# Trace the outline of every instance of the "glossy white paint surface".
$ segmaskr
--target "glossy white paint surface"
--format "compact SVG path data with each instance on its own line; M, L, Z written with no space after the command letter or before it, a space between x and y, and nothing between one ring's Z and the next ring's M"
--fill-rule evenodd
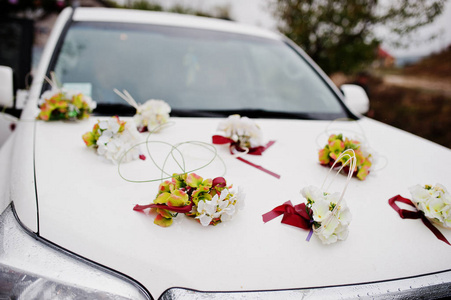
M10 183L11 175L11 161L13 146L14 145L13 136L10 136L0 148L0 178L3 178L0 181L0 211L4 212L4 210L9 204L11 202L10 197L10 191L11 181Z
M58 37L71 10L64 11L56 26L37 72L28 105L22 117L15 141L7 143L8 149L1 149L0 162L4 163L9 155L13 155L10 200L14 202L21 221L33 231L38 231L33 162L36 167L36 183L39 206L39 233L46 239L71 251L130 276L145 285L156 299L167 288L176 286L209 291L236 291L311 287L357 283L417 275L451 268L450 247L438 240L419 220L402 220L387 203L389 198L398 194L409 197L408 188L413 185L441 183L451 189L451 150L369 119L359 121L372 148L380 155L389 159L386 167L369 175L366 181L352 180L345 197L353 215L349 236L346 241L326 246L314 237L306 243L307 231L280 224L280 217L264 225L261 215L288 200L296 204L304 201L299 192L306 185L320 186L328 171L317 162L317 150L327 142L324 131L329 122L293 120L257 120L267 139L277 142L260 157L246 156L249 160L281 175L280 181L229 156L226 146L216 146L226 165L226 171L219 161L196 173L205 177L225 176L228 182L243 187L247 195L245 207L231 222L205 228L193 220L180 215L170 228L161 228L153 224L154 217L132 211L134 204L149 204L157 193L158 182L138 184L125 181L118 174L118 167L96 155L93 150L85 148L81 135L92 128L98 117L74 123L33 121L45 71ZM153 136L149 140L177 143L192 140L210 142L220 119L175 118L172 126ZM74 14L77 20L127 21L150 22L143 14L114 11L111 15L80 9ZM160 174L148 160L123 164L122 173L132 180L158 179ZM184 149L189 170L205 163L206 151L188 147ZM151 151L160 164L168 150L158 144L151 144ZM174 25L207 26L181 17L170 21ZM332 191L340 191L346 176L338 176ZM355 124L339 124L340 129L356 129ZM254 30L235 28L236 32L249 33ZM161 18L156 24L165 24L169 19ZM213 21L219 27L232 24ZM451 240L450 231L441 230ZM169 173L180 171L174 168Z
M13 148L7 150L2 148L2 152L9 152L9 156L1 155L0 166L10 166L9 180L13 183L10 187L6 187L2 194L8 195L7 199L8 203L12 201L23 225L32 231L38 232L38 208L36 202L36 193L34 175L34 135L35 119L38 110L37 106L37 102L40 96L46 70L61 32L65 24L71 13L71 9L66 9L60 15L49 38L43 53L37 70L34 74L34 80L30 90L29 99L28 103L23 111L14 133L17 138L7 146Z
M449 246L438 240L419 220L402 220L388 204L388 198L400 194L409 198L408 187L417 184L433 184L439 182L449 187L451 156L450 150L368 119L360 122L372 147L381 155L388 157L388 165L383 169L369 175L366 181L352 180L345 197L353 215L348 240L327 246L314 237L306 243L307 231L280 224L280 217L264 225L261 215L288 200L298 203L304 201L298 192L306 185L320 186L328 170L317 162L317 137L322 134L328 122L275 120L258 120L266 138L277 142L260 157L245 157L281 175L279 180L230 157L225 146L216 147L227 165L226 180L244 188L247 195L245 208L231 222L205 228L193 220L182 216L169 228L161 228L153 224L153 217L131 210L135 204L149 204L154 198L159 183L134 184L120 179L115 164L105 161L84 145L80 135L91 129L96 120L94 116L90 121L75 123L37 123L36 162L42 236L65 248L131 276L146 286L156 298L167 288L178 286L211 291L250 290L295 288L357 283L397 278L450 269ZM219 119L187 119L174 119L175 124L150 139L175 143L191 140L209 142ZM159 174L147 160L123 165L124 174L135 174L134 179L147 179L158 178ZM224 169L218 163L196 173L202 176L221 176ZM186 161L202 163L197 149L187 149ZM340 191L346 176L338 176L332 191ZM340 128L356 129L355 125L338 124ZM323 135L319 140L322 145L327 140ZM156 156L163 150L153 149ZM425 253L434 253L423 260ZM450 240L451 234L442 230Z
M5 66L0 66L0 106L1 106L9 108L13 107L14 103L13 92L13 72L12 68Z

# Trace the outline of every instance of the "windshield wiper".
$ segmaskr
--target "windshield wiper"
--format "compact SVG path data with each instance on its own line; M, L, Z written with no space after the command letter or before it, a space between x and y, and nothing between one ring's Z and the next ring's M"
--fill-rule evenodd
M136 114L136 109L128 104L120 104L98 103L96 109L94 110L94 114L106 116L104 115L111 116L115 115L128 116L132 116Z
M227 117L230 115L237 114L251 118L289 119L314 120L331 120L346 117L345 115L334 113L316 113L294 112L285 112L271 111L260 109L246 109L224 110L197 110L173 109L170 114L173 117L190 117L213 118L222 118ZM128 116L132 116L136 113L136 109L127 104L106 104L102 103L97 105L94 113L98 115L109 116L115 115Z
M342 117L344 117L340 115L327 113L314 113L292 112L283 112L271 111L259 109L247 109L225 110L181 110L173 109L170 116L185 117L215 117L220 118L235 114L252 118L262 118L285 119L292 119L315 120L329 120Z

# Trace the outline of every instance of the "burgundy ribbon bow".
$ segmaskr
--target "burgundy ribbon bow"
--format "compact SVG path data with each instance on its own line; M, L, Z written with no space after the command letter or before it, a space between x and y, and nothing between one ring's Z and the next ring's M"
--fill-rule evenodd
M213 134L212 139L213 144L230 144L230 152L233 153L233 149L235 149L240 152L245 152L245 150L239 146L239 143L235 142L233 139L226 137L218 135L214 135ZM264 151L275 143L275 141L271 141L266 144L268 145L249 148L248 154L253 155L262 155Z
M241 153L246 151L238 145L240 144L234 141L234 140L227 137L222 136L218 135L212 135L212 144L230 144L229 148L232 155L234 149ZM280 175L269 170L263 167L253 163L241 157L237 157L237 159L264 172L276 178L280 179ZM273 145L276 141L269 141L265 146L261 146L249 148L248 154L253 155L262 155L264 151Z
M438 239L444 242L449 245L451 245L443 234L427 219L422 211L416 209L415 205L413 204L411 200L401 197L403 196L398 195L393 197L388 200L389 204L399 215L403 219L421 219L425 226L431 230ZM397 206L396 202L401 202L414 207L416 211L402 209Z
M262 215L263 221L265 223L283 214L283 217L281 223L304 229L310 230L309 234L306 240L309 241L312 235L313 231L312 225L313 221L310 216L307 210L305 203L303 203L293 206L290 200L275 208L269 212Z

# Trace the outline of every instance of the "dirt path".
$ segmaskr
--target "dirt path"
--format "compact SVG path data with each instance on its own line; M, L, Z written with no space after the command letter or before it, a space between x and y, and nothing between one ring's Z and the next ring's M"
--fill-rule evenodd
M399 86L403 87L427 90L435 92L439 92L451 97L451 82L447 80L443 80L431 79L419 77L414 77L398 75L384 75L383 80L385 84L390 85Z

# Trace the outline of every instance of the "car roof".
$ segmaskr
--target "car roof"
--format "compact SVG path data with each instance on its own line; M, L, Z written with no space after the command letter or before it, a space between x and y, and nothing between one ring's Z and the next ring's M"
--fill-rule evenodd
M227 20L178 14L177 13L159 12L124 9L90 8L81 7L75 10L73 17L74 21L109 22L137 23L170 26L176 26L211 30L255 36L272 39L280 40L283 38L281 34L260 28Z

